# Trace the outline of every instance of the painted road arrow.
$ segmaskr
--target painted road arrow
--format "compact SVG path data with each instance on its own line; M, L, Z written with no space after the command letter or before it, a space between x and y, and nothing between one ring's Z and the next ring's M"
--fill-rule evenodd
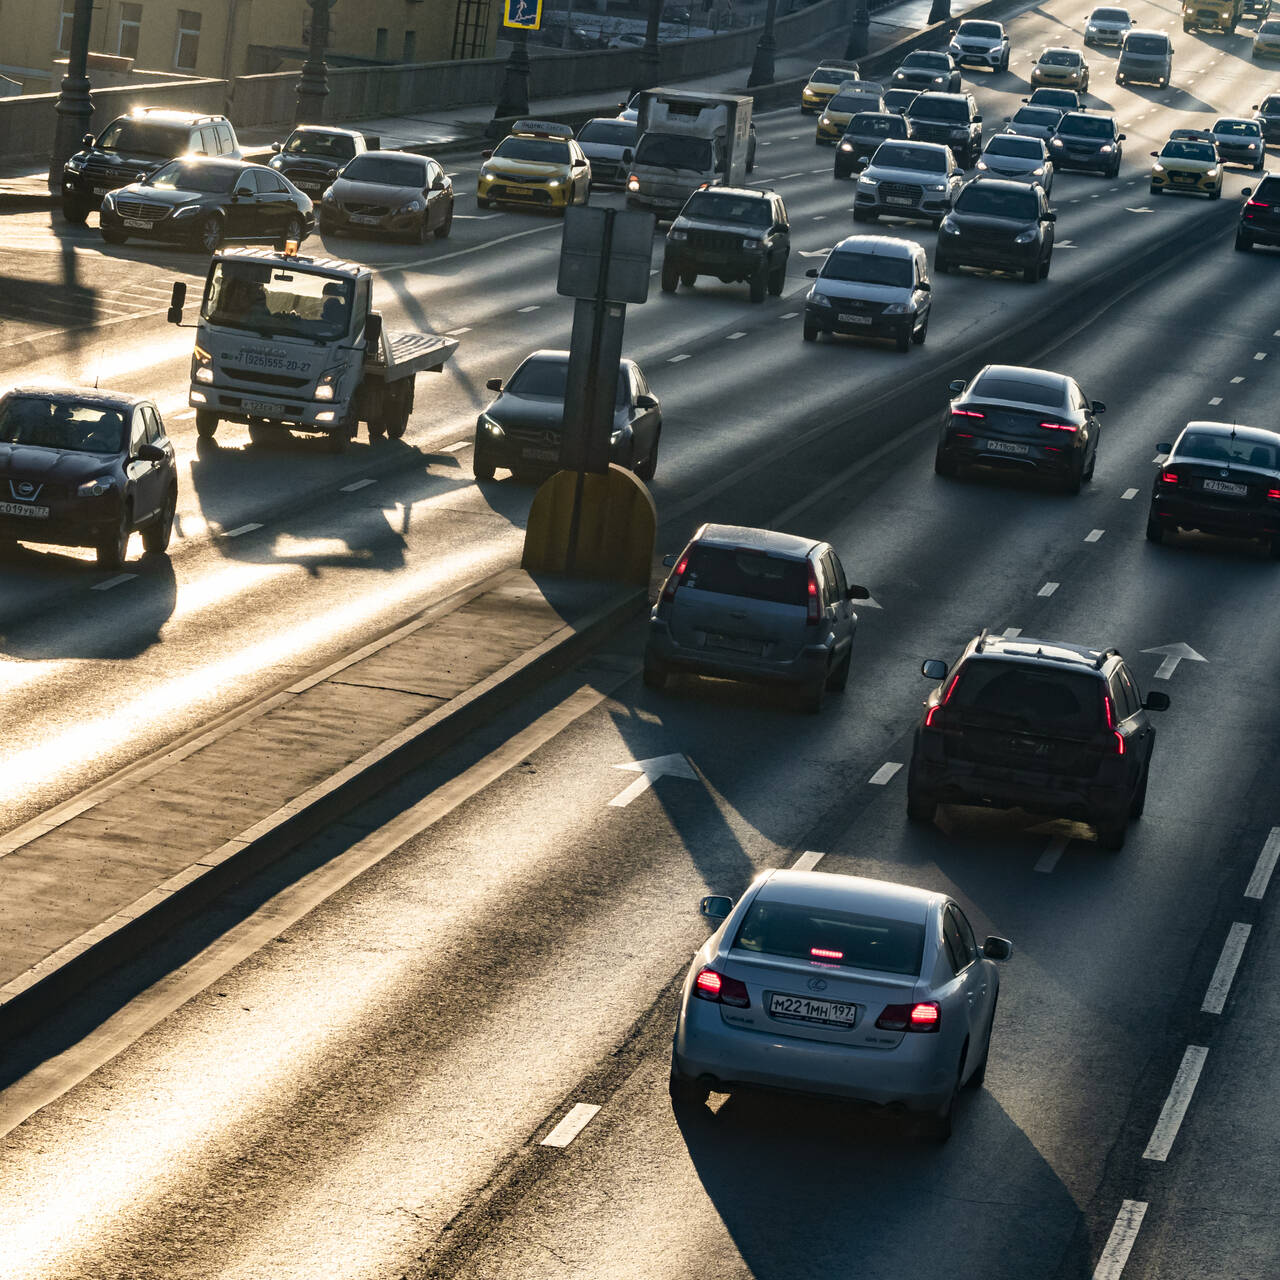
M642 774L609 802L611 807L625 807L650 787L655 779L665 776L671 776L697 781L698 777L683 754L671 754L654 758L615 765L616 769L637 772Z
M824 257L828 256L833 251L829 248L825 248L820 250L810 251L798 251L799 256L805 258Z
M1181 660L1189 660L1199 662L1207 662L1205 658L1185 643L1179 643L1142 650L1145 653L1163 655L1163 660L1154 674L1154 679L1170 679Z

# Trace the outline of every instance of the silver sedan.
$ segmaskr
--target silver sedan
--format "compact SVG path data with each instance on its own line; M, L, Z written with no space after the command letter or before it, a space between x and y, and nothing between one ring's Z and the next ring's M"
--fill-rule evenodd
M702 1105L710 1092L755 1087L847 1099L916 1114L933 1137L950 1137L954 1104L962 1086L980 1086L985 1076L999 988L997 962L1012 955L1012 943L990 936L979 946L960 906L945 894L859 877L810 871L767 871L759 875L735 906L729 897L703 898L702 915L723 922L695 956L684 985L673 1047L670 1087L676 1105Z
M1006 179L1036 183L1043 187L1047 195L1051 193L1053 180L1053 167L1045 142L1041 138L1005 133L993 135L988 141L977 166L978 173Z

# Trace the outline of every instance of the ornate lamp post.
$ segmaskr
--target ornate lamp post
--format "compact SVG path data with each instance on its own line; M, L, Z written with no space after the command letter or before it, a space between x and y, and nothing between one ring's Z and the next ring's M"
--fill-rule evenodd
M650 0L646 26L645 43L637 60L636 82L632 87L633 93L656 85L661 73L661 61L658 42L660 17L663 0Z
M768 0L763 31L757 46L752 68L747 83L747 87L772 83L775 77L775 67L774 62L776 46L774 28L778 0Z
M318 123L323 120L325 99L329 93L325 56L329 35L329 14L334 0L308 0L312 13L308 54L301 71L296 92L295 124Z
M92 0L75 0L67 73L61 82L59 96L55 106L57 117L48 178L49 190L61 192L63 163L80 148L83 136L89 131L93 109L87 72L87 60L92 18Z
M529 110L529 95L528 88L530 69L528 50L528 29L516 26L512 33L512 48L505 67L504 76L493 118L497 120L508 117L528 115Z
M869 19L868 0L854 0L854 5L845 56L848 60L864 57L869 51Z

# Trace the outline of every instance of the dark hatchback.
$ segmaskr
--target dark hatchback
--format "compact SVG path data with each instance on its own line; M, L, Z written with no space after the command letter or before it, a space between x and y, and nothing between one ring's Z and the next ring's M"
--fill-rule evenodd
M1273 558L1280 558L1280 433L1258 428L1196 420L1187 425L1172 446L1163 442L1156 447L1167 457L1157 465L1147 523L1146 537L1157 544L1179 528L1217 535L1264 540Z
M140 529L145 550L153 555L166 551L170 539L177 499L177 474L173 450L154 402L142 397L82 388L17 387L0 396L0 549L19 541L95 548L98 565L118 569L124 562L131 533Z
M1241 207L1234 247L1240 251L1247 251L1258 245L1280 246L1280 174L1264 174L1256 189L1245 187L1241 194L1246 200Z
M1054 239L1055 214L1049 209L1047 196L1040 185L984 177L973 180L963 188L950 213L942 221L935 250L935 270L942 274L964 264L1022 273L1023 280L1031 284L1049 275Z
M922 665L922 674L939 683L926 700L915 736L907 781L907 815L912 821L932 822L939 802L1014 808L1087 822L1096 827L1099 846L1115 851L1123 847L1129 821L1143 813L1155 736L1147 711L1168 709L1168 695L1154 692L1145 698L1117 650L1096 650L1065 642L991 636L985 631L971 642L949 672L946 662L932 658Z
M1072 169L1098 173L1110 177L1118 176L1123 154L1122 144L1126 135L1118 130L1114 117L1072 110L1064 115L1049 142L1050 156L1057 171Z
M1082 483L1093 477L1101 435L1098 416L1106 410L1101 402L1089 401L1073 378L1051 371L1018 366L988 365L967 384L958 379L948 387L954 396L945 412L935 458L935 471L942 476L955 476L962 466L977 466L1042 475L1060 482L1071 492L1078 492Z
M911 137L909 124L903 115L891 111L856 113L850 120L840 141L837 145L834 162L834 178L844 179L861 170L880 144L887 140L907 140Z
M224 241L266 241L282 248L287 241L301 241L315 228L311 199L268 167L244 162L187 158L171 162L143 181L104 196L100 217L102 239L120 245L131 237L187 244L212 254Z
M501 379L490 379L487 388L500 394L478 417L472 471L478 480L492 480L496 468L505 467L519 478L546 476L559 469L569 354L562 350L537 350L525 359L505 385ZM662 427L661 406L635 361L623 359L619 373L609 461L635 472L644 481L652 480L656 467Z

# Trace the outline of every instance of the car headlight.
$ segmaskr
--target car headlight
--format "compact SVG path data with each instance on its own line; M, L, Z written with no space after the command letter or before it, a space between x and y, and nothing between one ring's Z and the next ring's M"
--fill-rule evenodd
M492 438L499 438L504 436L504 432L500 425L487 414L481 414L479 420L479 427Z
M611 445L615 446L622 442L630 432L630 427L625 425L614 430L611 434Z
M687 231L673 228L668 232L668 239L674 241L685 241L689 238Z
M199 205L193 204L188 204L178 208L173 211L171 216L176 219L191 217L203 211Z
M1257 150L1258 143L1248 143L1248 150L1252 151Z
M555 188L561 185L561 179L549 179L546 184L548 188Z
M944 77L940 75L933 77L933 81L936 85L944 82Z
M283 162L283 157L277 153L268 160L268 166L278 171L282 166Z
M115 193L109 192L103 197L102 209L114 211L115 203Z
M115 479L107 474L84 482L77 487L75 492L77 497L88 498L101 496L115 489Z
M1045 169L1043 165L1031 170L1031 176L1039 177L1044 175Z
M762 248L764 244L764 240L760 238L755 238L747 237L742 240L741 247L745 249L757 249Z
M942 183L924 184L924 190L931 193L942 193L946 191L946 184Z
M864 174L859 176L857 180L856 188L871 191L875 191L877 187L877 181L873 178L869 177Z
M192 381L211 384L214 380L214 372L210 353L196 343L193 350L191 369Z
M1114 146L1111 144L1103 144L1099 149L1102 154L1109 154L1114 150Z
M314 398L321 401L331 401L335 399L337 387L344 371L344 367L340 365L329 368L323 373L317 383Z
M840 145L840 150L847 152L852 152L854 149L852 144L848 142L842 142Z
M85 161L82 157L72 156L64 164L64 170L74 173L80 172L84 165Z
M322 203L333 203L337 200L332 187L326 189L322 196Z
M483 180L489 180L493 175L488 163L483 163L478 172L478 177Z
M1022 244L1030 244L1036 240L1038 233L1036 229L1028 229L1018 234L1015 238L1015 243Z
M1155 175L1161 175L1166 172L1164 166L1157 161L1152 165L1152 173Z
M1220 172L1220 168L1216 166L1205 172L1204 176L1211 179L1219 176Z
M1055 137L1050 139L1050 146L1053 147L1062 148L1064 144L1061 139Z
M948 47L948 52L954 56L960 54L962 51L956 42L951 42Z
M909 314L914 310L910 303L897 302L899 303L891 303L885 306L882 314L889 315L896 315Z
M987 171L988 167L984 160L978 160L976 167L979 171Z
M831 123L830 117L825 114L820 117L820 124L824 126L829 126Z
M1086 34L1097 34L1097 28L1092 24L1088 24L1086 28Z
M414 198L396 210L397 215L416 213L425 208L425 202L420 198Z
M806 297L806 304L818 307L824 307L832 305L832 300L826 296L814 290L810 290L809 294Z
M956 235L960 233L959 227L954 220L950 218L944 219L939 228L941 232L951 235Z

